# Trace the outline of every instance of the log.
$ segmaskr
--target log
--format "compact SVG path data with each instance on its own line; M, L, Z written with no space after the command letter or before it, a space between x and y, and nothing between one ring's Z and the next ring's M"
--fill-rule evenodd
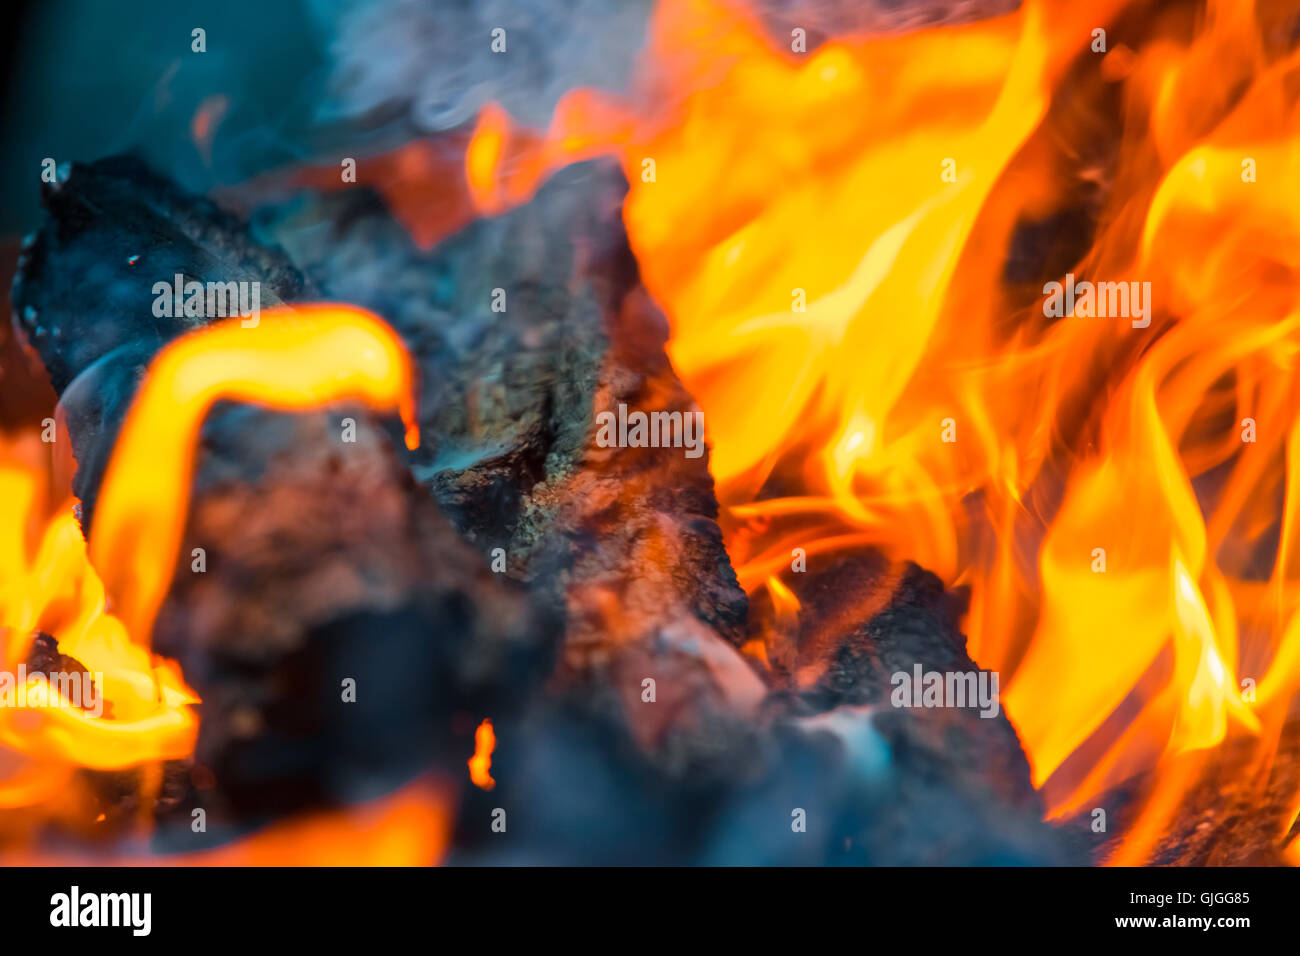
M1261 768L1258 759L1260 739L1250 734L1231 735L1214 751L1192 751L1173 760L1193 763L1192 783L1181 798L1169 825L1150 850L1149 863L1161 866L1280 866L1292 864L1284 850L1300 836L1300 823L1295 816L1294 795L1300 787L1300 720L1292 719L1283 725L1275 755ZM1108 811L1108 831L1099 835L1091 832L1092 810L1085 810L1066 823L1090 847L1094 863L1103 864L1116 852L1140 816L1156 782L1156 772L1176 772L1163 765L1159 771L1145 771L1089 802Z
M413 480L384 422L354 406L294 415L225 403L214 409L203 428L189 514L172 588L153 629L154 649L179 661L187 680L204 699L196 760L212 787L176 804L183 823L200 799L215 834L224 820L241 825L304 807L350 802L390 788L441 759L453 767L469 731L461 714L508 713L551 664L558 620L469 549ZM24 252L14 293L16 324L41 356L65 405L84 525L92 530L96 490L118 429L148 360L165 343L195 323L151 316L152 284L178 271L197 281L256 280L274 301L316 295L283 253L250 240L242 224L127 158L80 165L46 195L48 218ZM356 442L341 442L337 419L345 413L357 420ZM357 682L356 703L344 702L340 687L347 677ZM194 547L206 551L206 569L196 574L189 559Z
M664 669L665 658L639 660L670 692L630 713L617 674L559 687L536 703L515 737L498 734L496 789L487 794L466 787L452 861L466 863L817 865L1077 865L1088 861L1088 843L1074 831L1046 824L1013 728L1003 714L985 719L973 708L899 709L891 704L892 674L920 663L925 669L974 671L956 623L962 609L960 596L945 592L937 578L913 565L895 566L871 554L812 560L798 593L806 608L798 629L800 680L765 671L766 695L755 709L704 708L671 689L681 677ZM495 840L484 824L494 807L513 808L510 841ZM669 726L657 755L641 744L640 724L658 722ZM837 631L821 631L830 616Z
M888 568L876 555L811 566L794 672L820 669L821 680L801 689L787 673L762 671L736 651L755 631L722 544L707 457L691 459L675 448L604 448L595 441L595 415L618 407L690 412L694 407L665 357L666 323L642 290L618 217L625 183L610 165L595 163L564 169L521 208L473 223L431 251L422 253L369 190L307 194L253 217L258 232L283 247L325 293L386 314L417 348L425 374L423 445L414 470L466 537L484 552L503 548L512 574L565 607L567 625L559 666L547 690L518 721L497 723L496 790L464 789L454 860L467 862L675 863L692 862L1077 862L1085 858L1069 838L1046 825L1014 732L1004 715L989 721L970 711L899 711L888 706L889 677L897 669L973 670L957 625L962 605L921 569ZM485 825L495 807L529 808L503 844ZM797 806L812 815L811 840L793 838L790 813ZM491 311L492 289L505 289L505 312ZM655 680L654 701L644 700L646 678Z
M695 409L664 355L667 325L642 288L619 215L627 183L612 163L586 163L560 171L528 204L499 216L478 220L429 252L422 252L369 190L309 194L253 217L256 230L288 251L329 297L365 306L389 318L414 350L422 370L421 423L425 440L413 459L413 471L460 530L485 555L502 548L508 572L567 615L560 678L612 682L632 711L639 708L641 674L650 659L677 656L665 634L728 649L742 640L746 606L723 547L707 457L686 458L681 449L599 448L593 443L595 415L616 406L685 412ZM730 694L761 698L762 686L733 653L722 678L687 654L681 689L699 706L730 708ZM661 729L638 723L648 747ZM494 289L504 290L504 311L493 311Z
M959 609L931 575L866 559L811 568L792 670L766 669L737 651L755 628L723 547L707 460L674 448L601 447L595 416L618 409L695 412L664 354L667 326L642 287L619 220L625 181L610 163L566 168L520 209L475 222L428 253L420 251L371 192L306 193L253 216L253 245L286 250L301 292L362 305L388 318L410 346L421 368L421 449L405 465L381 424L358 412L365 440L341 452L329 414L286 416L248 408L222 407L207 425L184 547L206 546L213 574L179 574L156 627L159 650L177 657L206 700L198 760L215 773L216 787L201 799L227 807L230 821L363 795L419 744L451 764L448 703L497 725L496 791L464 791L454 859L467 862L1064 862L1077 858L1055 830L1045 825L1010 725L962 713L898 710L887 705L890 673L920 661L928 668L972 668L956 623ZM54 365L80 380L94 396L110 381L129 397L142 360L166 330L135 343L125 332L107 342L114 354L66 356L68 335L40 337ZM373 720L313 702L335 697L339 675L354 672L397 687ZM109 439L116 418L82 397L68 414L81 457ZM500 805L524 811L508 842L491 842L486 811ZM565 620L555 668L541 664L546 620ZM62 238L55 226L33 246L48 260ZM837 607L834 596L870 592L880 600ZM453 639L430 643L427 633L452 621ZM508 573L494 578L487 569L498 547ZM378 740L380 775L360 758Z

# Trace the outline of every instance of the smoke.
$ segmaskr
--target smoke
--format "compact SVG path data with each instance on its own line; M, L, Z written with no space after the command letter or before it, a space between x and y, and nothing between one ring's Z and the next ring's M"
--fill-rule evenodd
M517 120L534 127L545 127L559 98L568 90L586 86L612 91L626 91L656 2L647 0L309 0L321 34L329 37L326 53L330 64L327 96L319 105L318 118L325 122L381 117L407 120L417 132L434 132L466 124L488 101L499 101ZM1017 0L753 0L746 5L766 22L775 42L787 42L791 30L799 26L807 32L810 49L829 36L853 32L898 32L939 24L964 22L1008 12L1018 6ZM493 49L494 30L504 30L504 49Z
M495 100L526 125L545 126L559 97L566 91L583 85L618 91L625 88L645 37L653 0L513 0L312 0L311 13L331 35L326 48L330 64L326 96L319 106L318 117L325 122L380 116L405 119L419 132L433 132L458 126L473 118L485 103Z

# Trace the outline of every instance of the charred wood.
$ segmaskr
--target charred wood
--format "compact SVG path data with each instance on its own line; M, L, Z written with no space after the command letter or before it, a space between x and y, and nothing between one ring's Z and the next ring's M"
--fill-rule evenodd
M555 619L469 549L414 481L381 420L355 407L292 415L226 403L215 409L204 426L186 531L171 591L158 616L153 636L155 650L176 659L204 701L196 760L215 777L216 787L201 797L211 817L239 822L300 807L361 799L459 752L458 714L508 713L551 661ZM92 532L95 492L117 431L148 361L162 345L197 323L151 315L152 284L177 272L198 281L257 280L271 293L262 304L312 294L283 253L250 240L242 225L205 200L188 196L131 160L117 159L73 168L46 196L49 217L25 250L14 292L16 324L42 357L61 396L78 466L75 488L83 503L83 521ZM343 412L357 419L356 441L344 443L336 420ZM355 703L342 693L344 680L356 681ZM196 571L190 559L202 547L206 566Z

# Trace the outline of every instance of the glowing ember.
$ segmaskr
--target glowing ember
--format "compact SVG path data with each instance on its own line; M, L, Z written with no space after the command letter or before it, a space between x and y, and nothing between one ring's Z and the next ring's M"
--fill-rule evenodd
M490 790L495 786L495 780L490 776L491 757L496 745L494 730L490 720L484 719L475 731L475 754L467 761L472 782L481 789Z

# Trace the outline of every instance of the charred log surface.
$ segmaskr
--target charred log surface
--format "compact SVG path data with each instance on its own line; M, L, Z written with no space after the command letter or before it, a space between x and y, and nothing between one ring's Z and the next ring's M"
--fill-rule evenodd
M466 788L452 863L494 863L800 865L1053 865L1084 862L1068 840L1027 811L1012 812L1003 804L981 798L981 791L964 791L941 772L941 765L875 720L878 708L846 706L805 718L792 717L776 704L757 721L717 720L708 726L711 758L698 774L673 774L647 755L623 721L622 706L607 688L594 699L579 700L577 692L530 715L519 738L502 738L494 768L498 786L489 794ZM508 810L510 839L488 831L493 807Z
M512 216L479 221L431 253L420 253L380 201L367 190L304 196L294 203L258 216L254 225L283 245L330 298L366 306L390 321L414 351L421 366L421 447L413 457L413 470L468 539L485 550L510 543L527 495L546 472L548 455L569 459L586 434L596 370L604 350L601 306L589 287L573 291L574 255L582 245L608 245L609 236L597 233L581 205L597 198L572 185L566 190L552 189ZM606 191L615 218L621 194Z
M421 448L408 473L381 423L357 411L358 442L342 445L330 414L285 416L233 405L216 410L205 428L184 547L154 636L206 699L198 763L214 772L216 788L176 803L181 812L201 803L221 823L325 801L359 799L380 788L416 746L448 754L455 713L492 717L499 733L493 793L466 788L455 859L572 862L1067 862L1074 856L1043 823L1023 757L1004 716L985 720L972 711L894 709L889 702L890 676L896 670L973 670L955 622L961 610L930 575L865 559L814 565L799 591L807 612L798 632L770 645L768 667L742 655L748 608L725 553L706 459L677 448L604 447L597 439L596 414L617 411L695 411L665 356L666 324L641 286L619 217L626 184L614 166L589 163L562 171L518 210L476 222L429 253L419 251L372 193L307 194L256 217L254 234L280 243L303 272L301 287L384 314L407 341L421 366ZM73 360L69 426L84 433L80 454L114 434L118 411L92 399L114 380L126 401L163 331L107 341L108 360L92 351ZM548 616L538 605L566 615L564 643L545 696L537 697ZM495 806L512 808L511 840L492 842L487 814ZM339 682L357 679L358 704L340 704ZM185 827L162 837L174 847L194 845ZM505 584L507 576L529 584L535 605ZM208 555L203 574L190 568L194 547ZM41 287L29 272L23 294L31 302ZM486 570L498 547L507 575ZM58 362L56 338L41 337Z
M40 229L26 238L11 292L15 328L40 357L65 408L78 467L73 490L83 504L83 524L90 530L95 497L116 433L147 362L164 343L204 323L205 319L186 316L161 317L154 315L154 283L174 280L260 281L262 307L302 298L308 292L300 274L281 252L252 242L240 223L207 200L188 194L132 157L122 156L66 167L57 183L43 186L42 197L48 214ZM85 372L85 385L67 395L70 384Z
M358 408L292 415L225 403L212 411L202 433L188 521L171 591L154 625L155 650L180 661L186 679L204 699L196 761L216 779L214 788L177 803L186 808L200 799L211 820L243 822L292 808L364 799L442 758L460 763L462 714L509 713L550 666L557 621L468 548L411 477L382 421ZM192 319L158 320L151 315L152 285L177 273L199 281L257 280L277 298L302 296L310 289L282 253L251 241L239 223L127 160L75 167L47 198L50 217L26 251L15 290L16 321L51 370L67 412L87 522L111 446L147 362L162 344L196 324ZM356 441L343 441L338 416L354 417ZM355 702L343 691L354 680Z
M549 694L520 721L498 722L497 787L490 795L467 786L457 836L458 861L671 862L1063 862L1080 860L1060 834L1045 825L1016 737L1004 715L983 719L975 711L901 711L889 706L890 674L919 662L927 669L974 671L956 623L961 607L924 571L891 569L873 558L813 569L806 601L812 610L787 662L764 672L735 650L745 641L747 605L722 545L707 458L688 458L681 448L601 447L594 416L617 409L690 412L694 407L665 358L666 324L640 286L618 214L625 183L610 166L589 164L562 171L520 209L477 222L427 254L419 251L372 193L310 194L254 219L328 295L386 314L415 347L424 375L422 450L415 473L480 550L503 549L510 573L552 594L568 613L563 654ZM513 808L508 841L496 840L487 823L494 807ZM812 819L805 834L791 829L796 807ZM504 293L505 311L492 311L494 289Z
M945 591L938 578L912 564L896 568L875 554L837 559L810 559L807 574L792 576L802 607L794 640L796 651L788 685L802 707L822 711L844 706L870 706L878 710L874 725L897 746L928 762L957 789L971 793L987 790L987 797L1041 817L1042 805L1030 782L1030 771L1017 737L998 701L997 675L979 670L967 653L959 622L965 610L963 597ZM923 693L915 678L919 667L921 675L974 675L976 685L962 707L946 699L940 706L916 706ZM979 688L987 690L987 700L973 699Z
M704 710L671 695L640 701L637 715L620 699L619 676L561 688L528 717L519 740L502 737L496 761L498 786L489 796L467 787L457 841L459 862L672 863L902 865L1061 865L1087 862L1087 844L1072 832L1047 825L1016 736L1004 714L982 718L979 706L897 707L891 699L897 671L977 672L958 628L961 597L945 592L937 578L913 565L894 567L877 554L812 561L797 591L804 610L782 667L780 639L769 640L768 696L752 710ZM676 763L647 755L638 724L665 722ZM512 839L504 842L486 831L493 807L509 808ZM767 609L756 600L754 630L760 630ZM680 715L693 709L692 734L679 726Z
M40 631L34 637L27 653L26 665L28 675L45 675L48 680L49 675L77 675L90 689L88 702L83 702L83 706L93 706L93 700L97 690L94 685L92 676L81 662L72 657L59 652L55 637Z
M681 794L659 780L655 842L645 842L611 819L610 852L647 862L663 861L663 854L698 862L727 860L766 864L1074 864L1087 860L1087 840L1042 822L1043 809L1017 738L1006 717L972 701L966 706L897 706L892 699L897 672L977 673L957 624L963 609L961 595L945 592L938 579L910 564L895 567L877 553L812 559L805 574L792 576L802 608L798 622L779 622L765 596L751 606L751 633L766 644L766 682L772 689L753 722L715 721L712 731L720 741L710 766L695 767ZM547 786L529 748L547 746L534 740L518 756L525 788ZM566 839L582 841L576 831L561 835L563 819L550 818L538 840L555 853ZM605 760L643 762L612 730ZM554 760L599 763L562 731L566 752ZM807 835L793 834L792 813L805 811ZM599 777L598 787L618 788L617 773ZM633 778L656 774L640 765L626 772ZM551 791L562 789L563 774L550 778ZM702 810L720 815L702 826ZM581 802L586 797L569 792L566 799ZM514 779L507 764L499 778ZM507 742L502 761L512 760Z
M154 316L152 285L180 273L189 278L261 281L265 306L303 297L303 278L281 252L252 242L239 222L206 199L193 196L131 157L120 155L89 164L75 163L62 171L58 183L43 185L42 197L48 216L40 229L26 240L12 292L15 323L42 357L55 390L61 395L73 378L97 360L122 346L152 345L155 350L168 340L203 323L202 318Z
M1292 721L1282 732L1275 757L1262 770L1257 762L1258 740L1252 737L1232 739L1210 756L1197 783L1187 794L1169 831L1164 834L1150 861L1159 865L1235 866L1286 865L1282 850L1297 838L1294 795L1300 790L1300 721Z
M1277 866L1291 864L1284 852L1300 835L1300 822L1295 819L1294 795L1300 788L1300 721L1292 719L1283 729L1272 760L1259 761L1259 739L1248 735L1229 739L1214 751L1195 751L1175 759L1199 764L1195 779L1147 858L1150 864L1168 866ZM1092 833L1093 814L1089 808L1069 822L1091 848L1094 862L1104 863L1114 855L1140 818L1155 778L1148 772L1089 801L1110 815L1105 833ZM1165 767L1163 771L1176 774L1181 770Z
M160 615L154 641L159 652L175 657L204 698L204 725L196 758L215 772L220 791L241 817L335 799L348 802L368 797L431 762L461 770L459 715L510 714L548 668L556 622L469 549L410 478L383 430L360 417L356 443L340 444L338 425L322 415L290 419L243 408L215 420L205 452L221 463L254 454L262 475L200 479L172 592ZM203 548L209 562L205 573L192 573L192 549ZM354 682L355 700L345 694L344 682ZM247 438L260 432L270 447Z
M468 539L487 555L501 547L507 571L544 592L568 612L561 678L615 686L628 709L639 713L642 678L665 672L684 709L673 722L674 735L690 725L687 713L731 709L733 698L756 704L762 685L729 647L742 639L746 605L723 547L706 456L687 457L683 448L598 448L594 415L618 407L688 413L694 408L664 355L666 322L644 293L619 215L627 184L613 164L586 164L562 170L529 203L504 215L479 220L429 253L422 253L371 193L312 194L255 220L330 297L361 304L391 319L414 349L422 367L422 445L413 470ZM639 719L642 742L682 767L694 761L667 740L668 726Z

